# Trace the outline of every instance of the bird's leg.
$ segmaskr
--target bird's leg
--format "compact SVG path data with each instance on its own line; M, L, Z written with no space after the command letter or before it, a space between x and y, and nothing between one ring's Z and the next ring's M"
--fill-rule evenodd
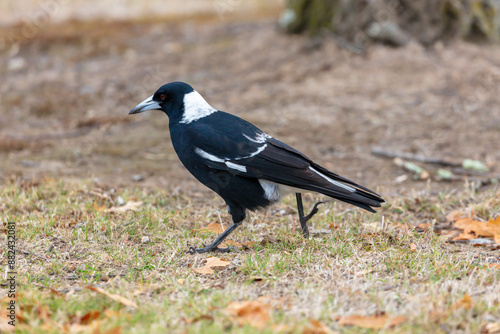
M310 213L305 216L304 217L304 212L301 193L296 193L297 205L300 223L301 225L303 237L307 239L309 236L309 231L307 225L307 221L311 219L318 211L318 207L319 205L325 203L322 201L320 201L316 203Z
M214 241L209 245L203 248L198 248L190 247L190 251L188 251L188 254L203 253L210 251L223 252L230 252L231 249L234 249L234 247L220 248L218 248L218 244L219 246L225 239L230 234L240 225L241 225L242 221L241 221L237 223L234 223L218 236L215 241Z

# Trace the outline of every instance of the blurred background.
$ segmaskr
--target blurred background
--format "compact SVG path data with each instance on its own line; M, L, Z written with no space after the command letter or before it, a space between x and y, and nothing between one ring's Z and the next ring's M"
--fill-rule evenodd
M188 192L205 191L181 165L170 143L167 117L158 111L129 117L127 112L163 84L172 81L188 81L214 107L243 117L275 137L288 143L335 172L389 195L428 188L434 191L462 187L465 181L480 189L497 185L500 156L500 48L498 44L500 29L499 1L446 0L434 1L399 1L233 0L134 1L0 0L0 111L0 180L52 178L90 178L116 186L132 184Z

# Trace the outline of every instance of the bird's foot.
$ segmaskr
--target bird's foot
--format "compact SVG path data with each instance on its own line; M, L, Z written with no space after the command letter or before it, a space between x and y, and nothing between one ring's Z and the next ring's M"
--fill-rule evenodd
M216 246L214 247L210 245L202 248L198 248L190 247L190 250L186 253L191 254L200 254L208 252L228 253L233 250L237 250L232 246L224 248L220 248Z

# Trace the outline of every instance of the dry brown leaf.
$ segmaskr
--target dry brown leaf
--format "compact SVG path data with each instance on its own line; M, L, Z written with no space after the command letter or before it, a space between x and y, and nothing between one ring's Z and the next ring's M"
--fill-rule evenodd
M469 309L473 307L474 306L474 302L470 296L471 295L465 294L463 298L452 305L451 309L454 310L460 308Z
M90 311L83 315L80 319L80 323L86 325L90 323L94 320L99 318L101 313L101 312L97 310L92 310L94 311Z
M215 267L224 267L228 266L232 263L231 262L226 260L211 256L207 258L207 262L206 263L203 267L192 270L194 271L201 274L213 274L214 272L212 268Z
M242 244L234 241L232 240L226 240L220 245L223 247L238 247L242 246Z
M241 325L247 323L254 327L261 329L265 327L268 322L270 318L269 314L271 307L269 304L258 301L243 301L241 302L231 302L226 309L226 312L235 317L237 322Z
M450 222L454 222L460 219L465 218L471 217L473 214L473 212L468 212L460 210L456 210L449 213L446 217L447 221Z
M426 231L432 228L432 224L428 223L421 223L416 226L416 228L423 229L421 230Z
M104 334L122 334L122 327L120 326L113 328L110 330L103 333Z
M111 294L100 288L92 286L86 286L85 288L99 293L104 295L113 300L123 304L126 306L129 306L134 308L138 308L137 304L134 302L120 295L116 294Z
M488 264L489 268L500 269L500 263L490 263Z
M121 315L122 314L118 311L107 309L103 311L105 317L106 316L108 318L112 318L117 317Z
M401 223L396 223L392 225L393 228L402 230L404 232L408 232L409 230L409 226L407 224Z
M290 331L290 327L284 324L275 324L271 326L273 327L272 328L274 333L284 332L288 332Z
M463 229L467 233L474 233L477 237L481 236L486 237L493 237L497 234L500 234L500 216L495 219L491 218L488 222L483 222L477 221L471 218L461 218L455 221L454 225L456 228Z
M193 232L198 232L205 233L210 232L219 234L223 232L228 228L226 227L225 229L224 226L222 224L218 223L212 223L208 225L199 229L194 230Z
M476 235L472 233L466 232L462 232L457 236L452 239L452 240L456 241L463 240L468 240L475 239L476 237Z
M95 211L101 212L105 210L105 206L100 206L97 204L98 203L94 201L93 203L93 207Z
M494 235L494 241L499 244L500 244L500 233L495 232Z
M417 250L417 246L413 243L411 243L410 245L410 249L413 253L414 252Z
M122 206L109 208L109 209L104 210L105 212L118 213L123 213L127 211L138 211L140 206L144 203L141 201L128 201L127 203Z
M489 334L492 333L500 333L500 323L495 323L491 322L484 325L481 331L481 333Z
M329 327L318 321L313 319L309 319L309 323L307 327L304 328L303 333L304 334L332 334L337 333L330 329Z
M185 281L185 279L177 279L177 283L180 285L183 285Z
M352 325L364 328L377 329L381 329L385 327L393 327L407 321L407 317L403 316L399 316L391 317L385 313L380 315L368 316L355 315L343 317L339 322L340 326Z

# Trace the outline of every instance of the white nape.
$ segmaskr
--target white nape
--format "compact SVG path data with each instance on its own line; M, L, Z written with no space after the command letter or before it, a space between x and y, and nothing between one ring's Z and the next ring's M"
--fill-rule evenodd
M180 123L188 124L199 119L207 116L217 111L216 109L209 105L206 101L196 90L192 92L184 95L183 104L184 102L184 114Z
M312 167L310 165L309 169L310 169L317 174L331 183L337 186L345 189L351 192L355 192L356 190L355 188L351 187L340 182L334 180L327 176L316 170Z

